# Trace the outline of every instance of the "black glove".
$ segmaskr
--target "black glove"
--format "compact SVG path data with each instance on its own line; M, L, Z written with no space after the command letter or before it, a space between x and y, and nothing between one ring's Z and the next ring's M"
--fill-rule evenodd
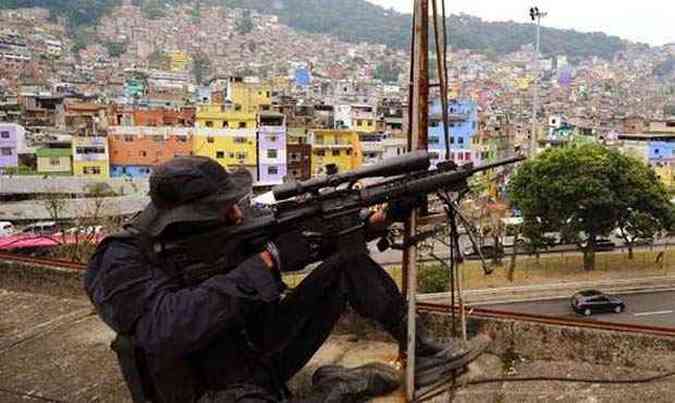
M396 200L388 205L386 209L386 217L388 222L404 222L410 215L414 209L420 207L424 204L425 200L424 196L417 196L413 197L408 197Z
M308 241L299 230L296 229L279 236L272 240L268 246L268 250L274 259L278 269L282 272L290 272L303 270L309 264L317 259L318 248Z

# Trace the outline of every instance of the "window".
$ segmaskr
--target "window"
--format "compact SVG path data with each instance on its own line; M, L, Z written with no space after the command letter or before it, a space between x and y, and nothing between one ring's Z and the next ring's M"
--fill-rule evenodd
M464 144L464 138L462 137L458 137L457 141L459 145L460 144Z
M268 174L271 175L278 175L278 167L268 167Z
M97 166L91 166L87 167L83 167L83 174L88 175L99 175L101 172L101 168Z
M465 160L469 161L471 158L471 154L470 152L466 152L465 155Z
M230 159L234 159L235 157L235 153L233 152L228 152L228 156Z
M216 157L217 159L221 159L225 158L225 154L224 151L217 151L216 153Z
M147 152L145 151L140 151L139 154L141 157L145 157L147 156Z
M13 155L12 150L12 148L7 147L3 147L1 148L0 149L0 155L5 156L9 156Z
M346 152L346 153L348 156L352 155L352 151L351 149L347 149Z
M464 154L460 152L460 153L457 154L458 160L463 161L464 159Z
M213 128L214 126L212 121L206 121L205 124L206 127L209 128Z
M302 160L301 155L300 153L292 153L291 152L290 157L291 162L299 162Z
M316 152L315 150L315 155L323 157L324 155L325 157L325 150L317 150Z
M241 129L246 128L247 126L246 122L239 122L238 128L239 127Z
M162 142L163 140L163 136L161 135L153 135L152 138L154 142Z
M234 143L239 144L245 144L247 143L247 139L244 137L235 137L233 141Z
M278 153L276 149L268 149L267 152L267 158L274 159L276 159L278 155Z
M214 142L214 138L209 136L208 138L207 136L207 143L213 144Z
M429 144L439 144L439 138L435 136L430 136L428 140Z
M133 142L134 140L134 136L132 135L124 135L124 142Z
M655 149L654 152L655 154L659 154L659 149Z
M9 136L9 131L3 131L1 132L0 133L0 138L8 139L10 135Z
M236 155L236 159L241 160L245 160L247 157L247 153L243 152L237 152Z
M340 151L338 150L333 150L332 152L332 156L340 156Z
M363 121L359 119L358 121L357 119L357 126L361 126L363 125Z
M277 142L278 138L277 136L269 136L268 140L271 142Z
M367 125L369 126L373 126L373 121L369 120L368 122L367 120Z
M59 166L60 164L60 159L57 157L50 157L49 160L49 165L52 166Z
M176 138L177 142L183 143L187 143L188 139L187 141L187 136L177 136Z
M454 144L455 142L455 138L453 137L449 137L450 141L450 144Z

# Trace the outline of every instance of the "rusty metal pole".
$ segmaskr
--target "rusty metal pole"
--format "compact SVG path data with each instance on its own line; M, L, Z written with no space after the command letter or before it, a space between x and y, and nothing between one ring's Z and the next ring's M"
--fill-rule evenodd
M428 53L429 47L428 39L429 25L429 5L428 0L416 0L414 12L414 30L415 42L413 56L412 113L410 119L411 134L408 139L409 150L427 150L429 95L429 57ZM403 270L407 275L408 323L407 332L408 336L406 378L406 396L408 401L414 401L415 385L414 379L415 369L415 337L417 276L417 251L415 246L409 246L404 253ZM405 224L405 243L415 236L417 212L413 212Z

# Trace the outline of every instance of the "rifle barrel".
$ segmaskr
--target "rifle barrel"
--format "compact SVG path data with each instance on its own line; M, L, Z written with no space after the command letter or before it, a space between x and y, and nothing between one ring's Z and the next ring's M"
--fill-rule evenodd
M416 151L393 157L373 165L350 171L329 176L325 176L314 178L301 182L291 182L280 185L273 189L274 198L278 201L288 199L302 194L315 192L326 187L335 187L341 184L346 183L353 182L363 178L372 177L385 177L401 175L411 172L420 171L428 169L430 165L430 157L428 151Z

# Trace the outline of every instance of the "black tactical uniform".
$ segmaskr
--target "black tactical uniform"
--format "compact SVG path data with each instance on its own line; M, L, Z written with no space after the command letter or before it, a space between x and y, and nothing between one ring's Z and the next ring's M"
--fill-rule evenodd
M299 286L282 297L285 287L278 272L270 269L258 254L253 254L232 271L214 276L197 285L186 286L182 281L181 268L194 262L184 256L152 256L152 239L184 236L214 223L223 225L223 209L233 205L250 192L251 176L245 171L229 173L213 160L200 157L176 158L158 167L150 181L152 203L126 228L130 233L105 239L91 260L85 281L85 288L101 318L119 334L128 336L133 342L134 362L138 370L129 384L142 377L144 399L157 402L228 401L252 402L281 401L288 398L285 383L304 366L324 342L348 304L362 316L376 320L400 341L404 333L404 301L392 279L365 252L332 255L304 279ZM398 386L398 373L384 365L373 365L351 370L327 368L315 374L315 389L308 401L355 401L390 391ZM293 270L299 267L283 267L285 261L302 262L302 241L277 239L280 270ZM443 354L442 348L422 337L418 342L418 352L424 355Z

